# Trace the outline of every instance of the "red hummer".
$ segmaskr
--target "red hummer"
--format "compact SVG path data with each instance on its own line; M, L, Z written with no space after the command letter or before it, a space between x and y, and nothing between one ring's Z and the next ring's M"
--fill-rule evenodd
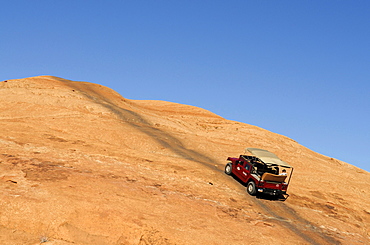
M228 157L229 162L226 164L225 171L226 174L234 176L247 186L247 192L251 195L255 195L258 193L264 193L286 199L289 195L286 193L292 174L293 170L292 166L278 158L275 154L263 149L253 148L247 148L245 153L249 152L250 154L246 154L242 155L238 158Z

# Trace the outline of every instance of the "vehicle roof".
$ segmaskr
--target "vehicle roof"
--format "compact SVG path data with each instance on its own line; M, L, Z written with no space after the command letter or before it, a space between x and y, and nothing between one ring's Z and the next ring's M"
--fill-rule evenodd
M279 166L287 168L292 168L292 166L278 158L275 154L266 150L257 148L246 148L245 150L249 152L253 155L257 157L261 160L267 165L274 166Z

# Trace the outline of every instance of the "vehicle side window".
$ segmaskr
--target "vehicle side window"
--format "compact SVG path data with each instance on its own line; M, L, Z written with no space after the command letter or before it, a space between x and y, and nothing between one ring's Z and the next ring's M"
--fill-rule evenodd
M245 167L245 169L249 171L250 167L246 162Z

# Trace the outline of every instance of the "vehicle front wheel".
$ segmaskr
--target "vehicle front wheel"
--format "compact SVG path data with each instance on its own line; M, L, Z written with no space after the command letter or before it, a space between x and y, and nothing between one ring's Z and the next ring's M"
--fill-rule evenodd
M248 181L247 188L247 192L251 195L253 196L256 195L256 186L254 182L255 181L250 181L249 183Z
M232 166L229 162L225 167L225 172L227 175L231 175L232 173Z

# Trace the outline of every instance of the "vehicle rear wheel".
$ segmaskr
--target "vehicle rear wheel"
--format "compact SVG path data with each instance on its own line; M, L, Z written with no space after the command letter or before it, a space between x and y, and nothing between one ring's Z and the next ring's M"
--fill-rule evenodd
M232 173L232 166L229 162L228 164L226 164L225 168L225 172L227 175L231 175Z
M256 195L256 186L254 182L255 181L249 181L247 185L247 192L251 195L253 196Z

